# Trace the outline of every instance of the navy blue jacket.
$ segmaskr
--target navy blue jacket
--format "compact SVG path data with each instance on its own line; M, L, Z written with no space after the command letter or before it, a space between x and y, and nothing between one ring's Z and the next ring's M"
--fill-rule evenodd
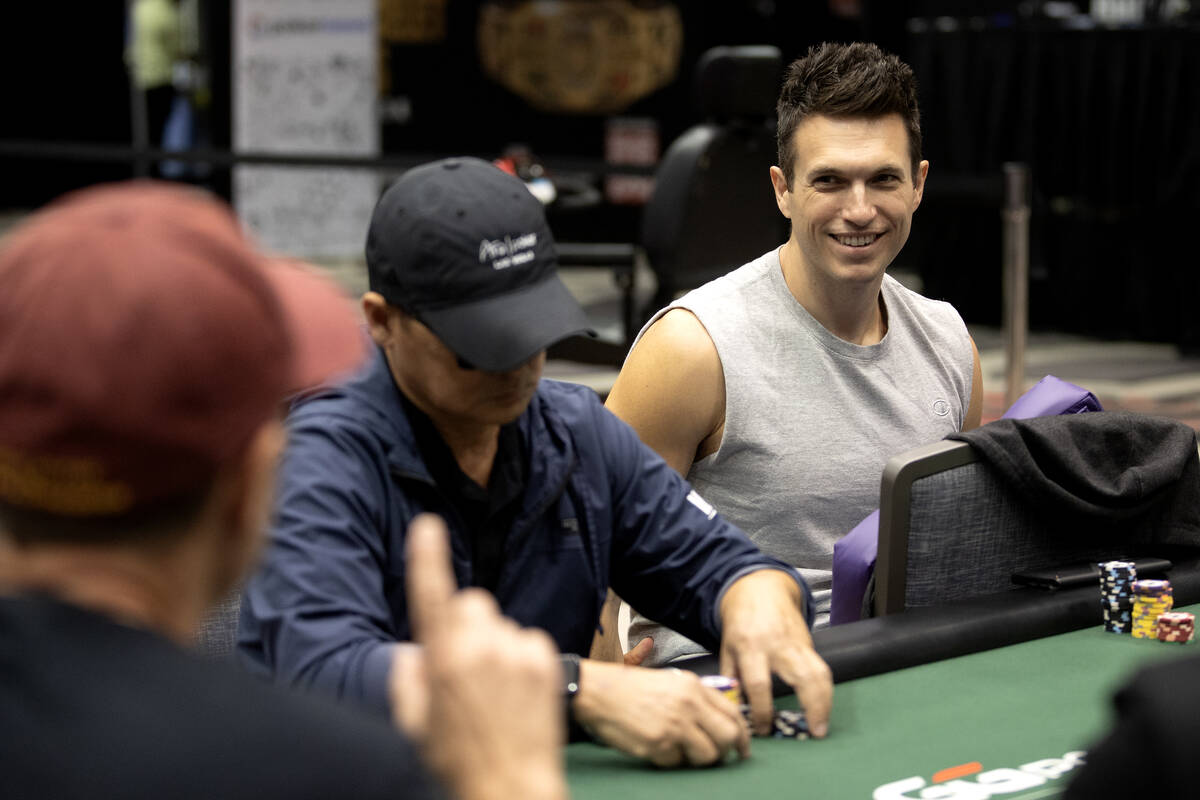
M471 584L470 538L453 509L447 507L421 458L388 365L380 351L369 367L348 383L300 403L289 416L289 443L281 470L276 519L262 568L249 582L243 599L237 644L243 663L286 684L314 687L383 711L387 709L386 678L394 643L411 639L404 592L404 540L408 522L422 511L442 514L451 530L454 569L460 586ZM714 649L719 641L718 605L724 589L742 574L764 567L795 571L760 552L741 531L724 521L586 387L544 380L517 425L530 459L525 497L507 538L495 594L504 613L524 625L546 629L562 651L587 655L608 585L643 613ZM810 623L807 587L801 584Z

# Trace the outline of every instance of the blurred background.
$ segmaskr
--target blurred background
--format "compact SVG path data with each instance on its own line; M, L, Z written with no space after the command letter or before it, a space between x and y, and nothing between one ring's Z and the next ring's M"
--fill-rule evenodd
M1040 334L1165 345L1176 365L1200 351L1200 262L1189 232L1200 211L1200 2L1185 0L1004 1L1000 0L513 0L126 0L122 3L22 3L21 21L3 26L4 89L0 115L0 214L10 222L69 189L140 174L196 183L231 200L243 221L267 246L346 270L350 287L361 273L361 246L370 209L385 184L411 165L442 156L468 154L503 162L541 196L560 241L638 244L659 161L679 136L714 113L697 95L696 67L711 48L734 45L774 45L784 65L821 40L872 40L911 63L920 84L928 188L908 245L894 266L926 294L955 303L984 347L1001 318L1001 165L1019 161L1031 170L1028 311L1034 345ZM771 192L764 168L761 192Z

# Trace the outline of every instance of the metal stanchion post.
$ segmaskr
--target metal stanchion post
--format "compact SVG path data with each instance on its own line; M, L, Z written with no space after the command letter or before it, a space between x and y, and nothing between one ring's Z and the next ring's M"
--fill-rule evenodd
M133 161L134 177L147 177L150 173L150 166L146 151L149 146L148 124L145 94L137 84L135 73L136 68L129 50L133 43L133 0L127 0L125 16L127 37L126 46L126 70L129 82L131 119L131 142L136 155Z
M1003 216L1003 326L1006 362L1006 407L1011 406L1024 392L1025 364L1028 323L1028 283L1029 269L1030 171L1028 165L1020 163L1005 163L1003 167L1005 194Z

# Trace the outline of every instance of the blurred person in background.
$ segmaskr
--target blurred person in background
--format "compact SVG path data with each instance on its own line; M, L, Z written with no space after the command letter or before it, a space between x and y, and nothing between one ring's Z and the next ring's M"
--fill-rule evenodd
M327 798L441 798L444 788L463 800L499 797L566 798L559 748L563 736L558 662L546 634L518 630L483 593L455 593L445 530L434 517L414 520L408 550L415 635L427 651L425 672L404 682L420 681L428 715L419 750L390 724L316 698L291 694L188 650L206 610L238 584L261 550L284 433L280 409L286 396L330 380L360 364L365 349L353 307L326 279L293 263L264 259L248 244L227 207L196 190L141 182L83 190L35 214L0 243L0 478L0 762L0 797Z

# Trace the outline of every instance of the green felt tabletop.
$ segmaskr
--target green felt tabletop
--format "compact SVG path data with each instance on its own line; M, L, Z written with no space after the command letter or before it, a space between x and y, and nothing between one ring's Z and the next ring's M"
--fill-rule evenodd
M1111 722L1111 693L1140 666L1162 659L1200 653L1197 643L1173 644L1108 633L1100 626L836 685L830 735L826 740L754 740L752 758L710 769L659 770L615 751L590 744L570 745L566 757L571 795L575 800L661 798L936 798L1029 800L1057 797L1070 777L1071 754L1085 749ZM974 774L932 785L933 776L944 770L963 766ZM794 696L778 699L778 707L796 708ZM980 791L977 783L993 780L992 791ZM912 788L879 789L902 781ZM1200 605L1181 609L1200 614Z

